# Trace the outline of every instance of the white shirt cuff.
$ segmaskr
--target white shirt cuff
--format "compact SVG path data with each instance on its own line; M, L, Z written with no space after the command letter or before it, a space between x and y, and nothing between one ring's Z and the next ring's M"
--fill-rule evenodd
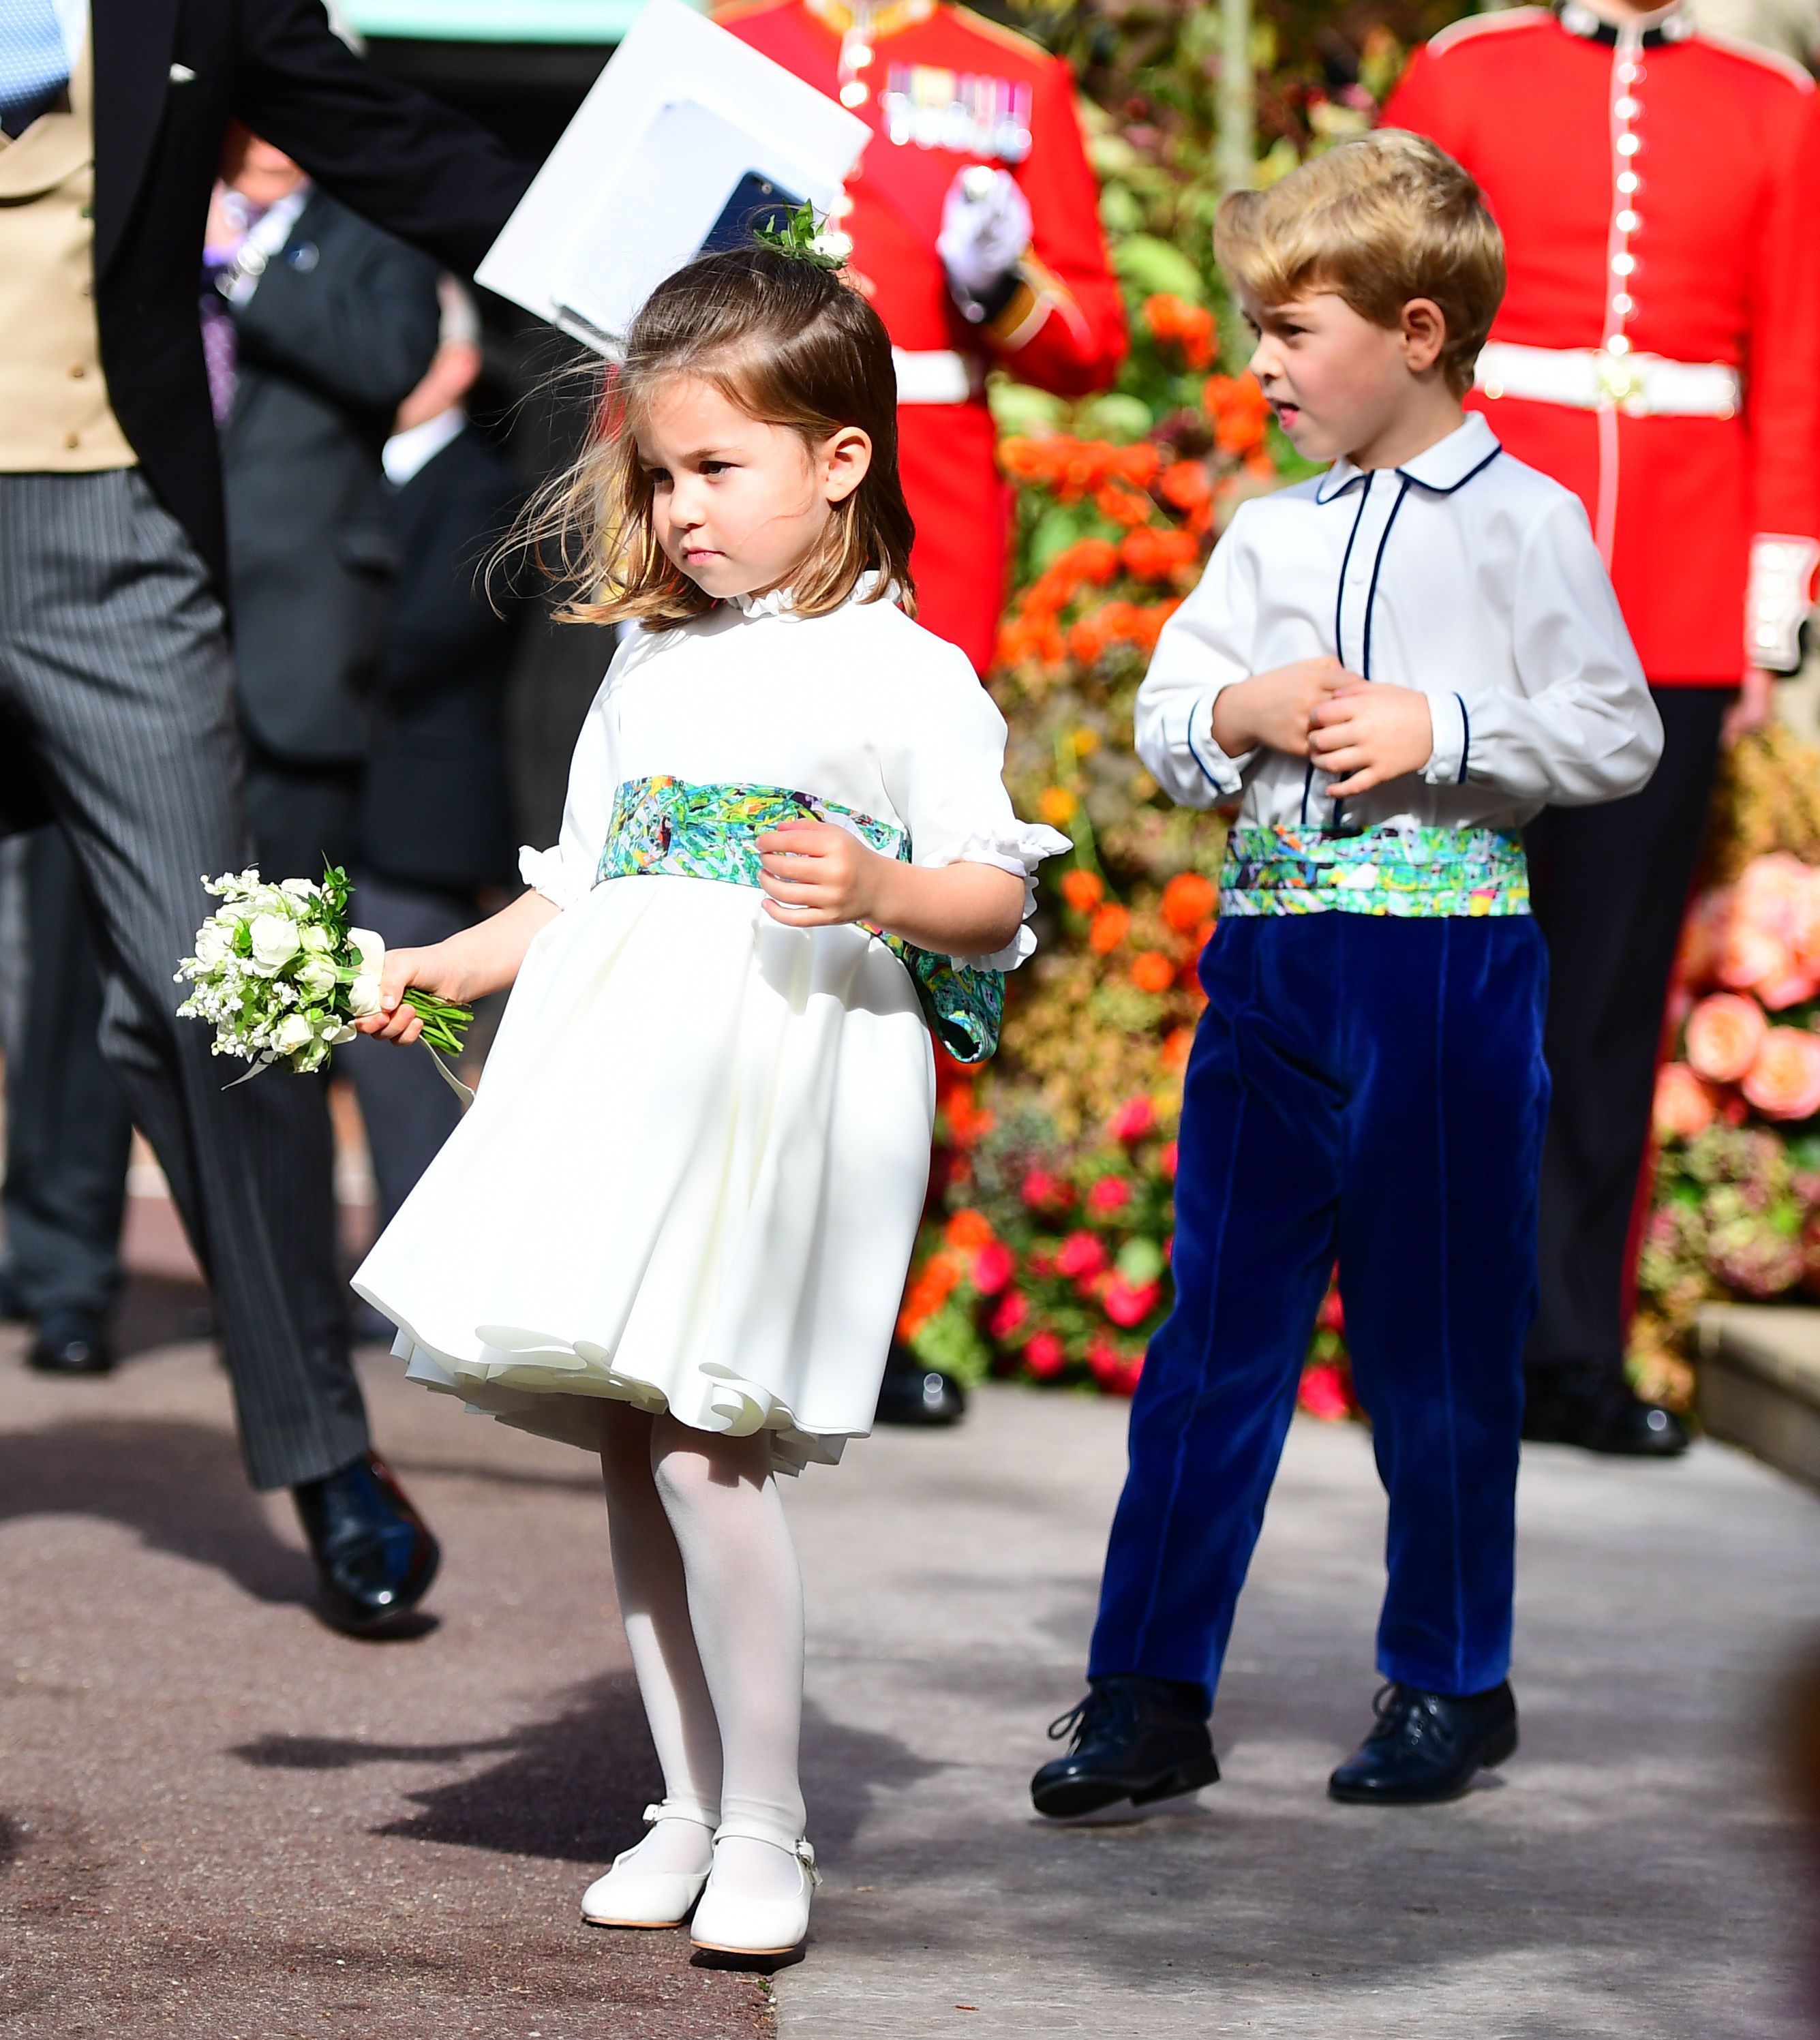
M1223 796L1236 798L1243 792L1243 774L1258 755L1256 748L1234 757L1222 751L1213 735L1213 709L1224 685L1236 683L1228 681L1196 701L1188 712L1185 739L1191 757L1205 778Z
M1471 760L1470 720L1461 697L1455 693L1428 696L1434 745L1421 775L1426 783L1434 786L1459 784L1466 780Z

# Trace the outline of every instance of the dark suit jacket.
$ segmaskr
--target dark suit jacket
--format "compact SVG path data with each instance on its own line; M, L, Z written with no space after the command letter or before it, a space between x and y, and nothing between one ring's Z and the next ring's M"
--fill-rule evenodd
M516 513L523 493L503 457L471 426L427 462L397 493L400 563L358 824L362 859L383 877L467 894L485 885L510 881L513 868L512 819L504 765L504 693L516 628L513 613L497 614L475 571Z
M358 759L367 752L371 701L385 645L386 603L399 558L391 490L383 479L379 455L397 406L429 365L438 338L437 265L319 192L313 193L246 303L232 313L238 350L236 391L221 434L239 698L244 725L261 748L282 761L318 763Z
M531 173L474 123L368 69L331 32L319 0L91 0L96 138L95 273L101 354L112 405L150 480L225 583L226 548L219 481L196 303L207 207L230 115L284 151L354 209L462 272L470 274L522 194Z

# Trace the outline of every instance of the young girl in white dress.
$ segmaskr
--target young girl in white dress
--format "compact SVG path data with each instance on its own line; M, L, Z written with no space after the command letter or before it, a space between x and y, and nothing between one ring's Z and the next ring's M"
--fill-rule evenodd
M569 500L592 596L571 614L642 621L615 657L575 749L560 843L523 858L529 890L501 914L432 948L392 952L371 1033L407 1043L420 1031L406 984L461 1000L513 987L476 1103L357 1273L356 1291L397 1323L410 1377L518 1426L600 1453L623 1624L664 1780L648 1834L586 1891L584 1917L604 1927L691 1925L697 1945L745 1956L787 1954L804 1939L814 1873L797 1770L804 1647L801 1581L774 1474L828 1463L869 1429L925 1189L935 1093L927 1011L964 1053L989 1049L1003 972L1028 953L1035 867L1066 839L1016 819L1001 779L1006 727L961 654L910 620L909 522L895 466L895 374L883 325L840 276L804 257L758 245L700 258L659 288L640 316Z

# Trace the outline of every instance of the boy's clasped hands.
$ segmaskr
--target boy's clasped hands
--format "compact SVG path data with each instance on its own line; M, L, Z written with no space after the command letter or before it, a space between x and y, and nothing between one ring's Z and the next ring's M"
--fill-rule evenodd
M1323 771L1339 776L1327 791L1335 798L1350 797L1424 767L1434 752L1433 723L1426 695L1417 689L1367 681L1329 655L1293 662L1227 687L1217 696L1213 716L1213 739L1230 758L1261 747L1311 759Z

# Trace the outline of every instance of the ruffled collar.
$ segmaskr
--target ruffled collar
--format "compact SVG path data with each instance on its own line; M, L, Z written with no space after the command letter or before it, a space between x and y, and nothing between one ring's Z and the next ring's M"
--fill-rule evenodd
M725 598L748 618L771 616L787 616L794 615L794 590L783 588L760 595L743 594ZM851 606L870 596L881 577L877 570L869 570L860 576L844 607ZM895 599L896 592L893 588L885 599Z

